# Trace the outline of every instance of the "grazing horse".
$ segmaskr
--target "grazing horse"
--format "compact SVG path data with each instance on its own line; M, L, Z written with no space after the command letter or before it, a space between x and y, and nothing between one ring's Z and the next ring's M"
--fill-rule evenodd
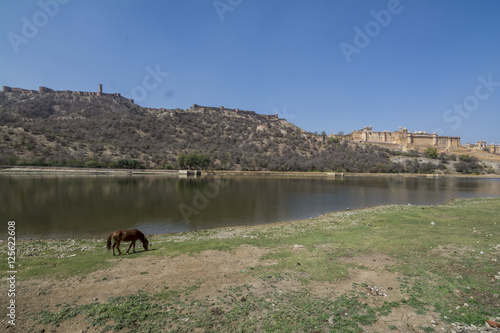
M123 255L119 248L120 242L124 241L125 242L132 242L126 252L127 255L132 245L134 254L135 252L135 242L138 240L142 241L143 247L147 252L148 248L149 242L142 232L136 229L132 229L130 230L119 230L112 233L107 237L107 246L108 250L113 249L113 255L115 255L114 248L115 250L115 245L120 255ZM112 246L111 245L112 238L114 242Z

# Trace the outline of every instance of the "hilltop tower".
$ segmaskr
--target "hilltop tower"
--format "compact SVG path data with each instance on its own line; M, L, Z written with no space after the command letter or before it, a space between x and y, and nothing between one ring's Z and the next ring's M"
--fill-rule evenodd
M98 96L102 96L102 84L99 84L99 89Z

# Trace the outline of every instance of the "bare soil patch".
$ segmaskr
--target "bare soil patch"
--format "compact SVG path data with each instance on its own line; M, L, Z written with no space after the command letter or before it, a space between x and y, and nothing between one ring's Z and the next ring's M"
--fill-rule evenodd
M58 311L61 304L86 304L94 302L103 303L110 297L116 297L141 292L156 293L173 288L184 287L199 283L200 287L191 293L192 299L203 298L215 299L219 291L235 285L251 284L257 294L265 295L271 287L282 291L297 290L304 287L301 283L293 279L272 279L268 281L244 273L249 270L277 263L273 260L261 260L262 256L269 252L265 249L244 245L232 252L208 250L196 255L183 255L171 258L154 256L142 257L139 253L125 257L110 257L109 261L120 260L118 264L108 269L99 270L84 277L74 277L62 280L47 278L21 282L18 297L18 324L15 328L20 332L35 332L45 330L45 332L100 332L95 328L87 328L88 324L83 316L78 316L72 320L63 322L59 327L48 328L34 322L30 317L35 313L45 310ZM339 296L350 291L366 295L366 303L371 306L382 306L385 302L400 301L404 296L400 289L398 274L387 269L395 262L391 257L379 254L372 254L343 259L342 261L353 266L348 278L339 281L323 282L313 282L307 285L307 289L318 295ZM438 315L432 313L418 314L410 306L401 306L392 310L391 314L382 318L375 324L364 328L366 332L385 331L389 324L397 327L399 332L403 332L419 326L430 326L432 320L438 322ZM301 251L300 247L291 251Z

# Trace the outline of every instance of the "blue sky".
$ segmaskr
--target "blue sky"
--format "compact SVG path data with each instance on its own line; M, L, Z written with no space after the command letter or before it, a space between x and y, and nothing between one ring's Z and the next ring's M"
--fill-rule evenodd
M372 125L374 130L396 130L401 126L413 131L424 131L462 137L462 143L486 140L488 144L500 142L500 1L354 0L323 1L317 0L177 0L173 1L75 0L1 0L0 8L0 85L33 89L44 86L57 90L96 91L100 82L105 92L134 97L138 104L149 107L188 108L193 104L238 108L268 114L276 114L309 131L333 133L350 131Z

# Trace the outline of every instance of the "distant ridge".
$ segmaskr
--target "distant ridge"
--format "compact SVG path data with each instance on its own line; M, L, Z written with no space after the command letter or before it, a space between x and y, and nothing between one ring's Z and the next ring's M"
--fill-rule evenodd
M69 167L120 168L210 169L219 170L292 171L373 172L414 172L429 173L446 171L445 160L428 163L396 161L391 157L395 153L388 149L327 136L308 132L275 115L260 114L254 111L195 105L188 109L144 108L117 93L104 93L100 84L98 92L57 91L44 87L34 91L4 86L0 95L0 165L65 166ZM465 169L482 172L481 167ZM413 156L422 156L415 152Z
M38 90L29 90L20 88L5 86L2 87L2 93L11 93L30 96L36 96L42 94L58 93L69 94L77 96L110 96L116 98L120 98L123 100L127 100L134 105L134 99L129 99L124 97L119 93L103 93L102 88L102 84L99 84L99 90L95 92L72 91L68 90L58 91L40 85ZM218 107L202 106L195 104L193 104L192 108L188 110L205 112L205 110L210 111L232 111L240 114L244 114L262 117L267 120L278 120L278 114L271 115L259 114L254 111L241 110L238 108L234 109L226 108L222 106ZM142 108L152 112L159 111L182 111L182 109L148 108L144 107Z

